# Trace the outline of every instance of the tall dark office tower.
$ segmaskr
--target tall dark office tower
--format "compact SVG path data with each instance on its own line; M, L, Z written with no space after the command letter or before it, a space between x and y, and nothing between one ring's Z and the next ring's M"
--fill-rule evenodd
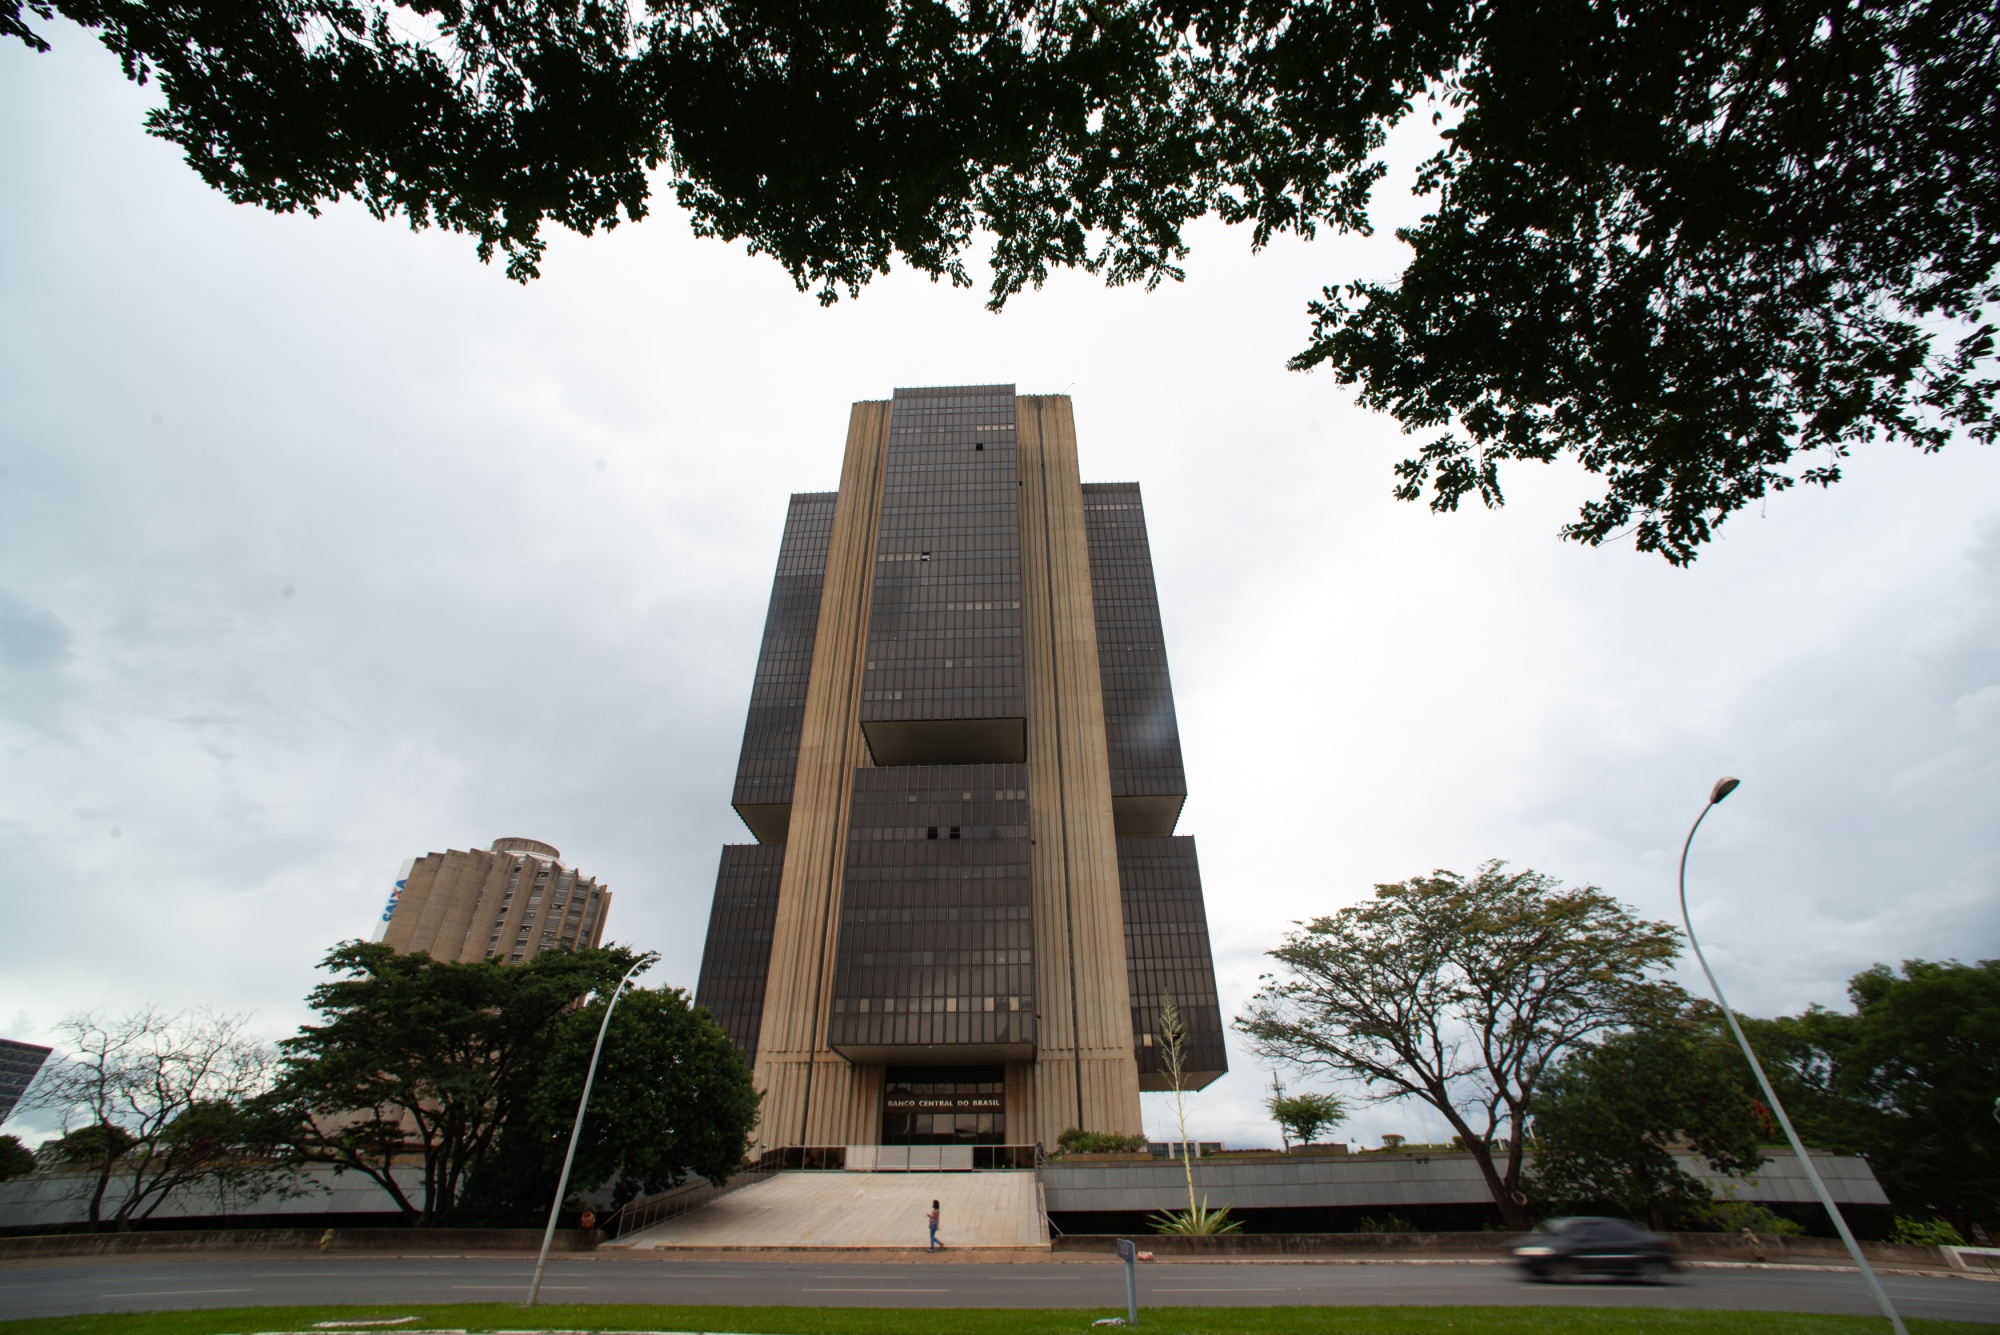
M764 1100L762 1146L1050 1143L1067 1127L1128 1134L1141 1131L1139 1091L1166 1087L1158 1036L1161 1001L1171 995L1187 1022L1189 1087L1207 1084L1227 1068L1193 839L1173 834L1186 791L1143 511L1136 484L1080 484L1070 400L1001 385L897 390L892 400L853 405L839 492L794 495L787 517L733 798L758 843L724 848L697 995L751 1059Z

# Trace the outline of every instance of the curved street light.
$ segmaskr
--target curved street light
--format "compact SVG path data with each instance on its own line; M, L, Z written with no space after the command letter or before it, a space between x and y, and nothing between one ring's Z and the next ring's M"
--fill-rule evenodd
M1707 803L1689 831L1680 860L1679 887L1681 911L1688 938L1731 1031L1748 1062L1797 1159L1884 1315L1890 1322L1897 1335L1907 1335L1906 1328L1863 1253L1810 1158L1725 997L1693 931L1687 904L1685 875L1688 853L1695 833L1710 810L1738 787L1740 780L1726 776L1715 783Z
M529 1284L527 1307L534 1307L534 1300L542 1295L542 1271L548 1268L548 1246L556 1240L556 1215L562 1211L562 1199L570 1190L570 1165L576 1162L576 1139L584 1127L584 1109L590 1108L590 1087L598 1078L598 1053L604 1052L604 1032L612 1026L612 1011L618 1008L618 997L624 996L624 986L632 980L632 976L653 961L649 954L636 960L612 990L612 1001L604 1009L604 1023L598 1024L598 1043L590 1051L590 1067L584 1071L584 1096L576 1102L576 1125L570 1126L570 1149L562 1157L562 1177L556 1180L556 1202L548 1208L548 1229L542 1230L542 1254L534 1262L534 1283Z

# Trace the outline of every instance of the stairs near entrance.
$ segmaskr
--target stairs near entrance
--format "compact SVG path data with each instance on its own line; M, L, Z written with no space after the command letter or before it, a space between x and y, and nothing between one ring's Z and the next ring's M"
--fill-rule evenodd
M631 1249L921 1249L929 1245L925 1218L933 1198L941 1202L940 1241L951 1250L1050 1247L1034 1171L936 1172L854 1172L834 1171L787 1171L727 1195L690 1212L604 1245Z

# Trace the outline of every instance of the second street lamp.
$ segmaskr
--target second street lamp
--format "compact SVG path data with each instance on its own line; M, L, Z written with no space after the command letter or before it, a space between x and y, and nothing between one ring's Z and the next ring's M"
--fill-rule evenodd
M1680 858L1679 897L1687 937L1731 1032L1749 1064L1800 1165L1882 1311L1898 1335L1908 1335L1903 1322L1869 1264L1795 1130L1779 1098L1726 999L1693 930L1687 904L1685 868L1693 837L1710 810L1739 786L1739 779L1724 776L1715 783L1706 805L1690 829Z
M649 954L634 962L609 996L605 1013L593 1048L576 1115L527 1300L525 1306L533 1307L537 1301L561 1206L565 1195L578 1141L587 1109L597 1067L613 1010L627 985L638 971L655 961Z

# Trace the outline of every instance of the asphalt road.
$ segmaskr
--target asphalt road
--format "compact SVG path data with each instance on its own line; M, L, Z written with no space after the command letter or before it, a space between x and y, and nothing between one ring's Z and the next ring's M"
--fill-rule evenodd
M1533 1285L1496 1265L1267 1263L1145 1264L1140 1271L1141 1305L1575 1305L1705 1308L1868 1314L1876 1309L1853 1272L1689 1267L1661 1286L1587 1281L1576 1285ZM235 1306L519 1301L525 1294L534 1263L525 1257L221 1257L13 1262L0 1268L0 1315L12 1317ZM682 1261L601 1256L552 1258L543 1293L545 1303L653 1303L908 1307L1123 1307L1123 1275L1116 1263L929 1264ZM2000 1282L1886 1275L1885 1284L1905 1315L2000 1323Z

